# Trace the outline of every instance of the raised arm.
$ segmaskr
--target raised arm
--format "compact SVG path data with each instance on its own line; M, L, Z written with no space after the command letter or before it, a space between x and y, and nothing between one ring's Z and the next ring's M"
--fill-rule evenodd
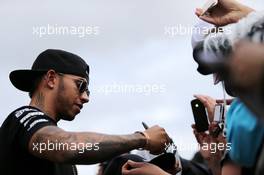
M144 134L138 133L127 135L109 135L90 132L68 132L61 129L55 126L47 126L37 131L32 137L30 141L28 146L29 152L38 157L46 159L55 162L78 164L91 164L101 162L106 160L114 156L124 153L128 152L131 150L139 148L145 148L155 153L159 153L163 151L165 146L169 139L164 129L157 126L152 127L144 132ZM147 138L143 135L147 135Z
M235 0L219 0L217 5L210 10L210 12L205 15L201 15L203 12L201 8L197 8L195 14L201 19L209 23L213 24L217 26L224 26L229 24L238 22L240 19L246 16L251 12L254 11L253 9L242 4Z

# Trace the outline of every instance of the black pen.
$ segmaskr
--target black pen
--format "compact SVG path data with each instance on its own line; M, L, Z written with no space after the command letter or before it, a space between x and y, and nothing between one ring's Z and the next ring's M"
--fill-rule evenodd
M142 122L143 127L147 130L149 128L147 124L144 122Z

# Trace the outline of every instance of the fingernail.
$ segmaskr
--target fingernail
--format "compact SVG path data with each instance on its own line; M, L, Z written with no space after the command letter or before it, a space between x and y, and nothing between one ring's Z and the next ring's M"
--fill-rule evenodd
M128 159L128 163L133 163L135 161L129 160Z

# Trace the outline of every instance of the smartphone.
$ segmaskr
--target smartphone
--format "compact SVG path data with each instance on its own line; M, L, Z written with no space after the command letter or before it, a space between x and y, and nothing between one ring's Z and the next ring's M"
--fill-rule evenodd
M209 10L213 7L217 5L218 1L219 0L207 0L207 1L202 8L203 11L201 15L203 15Z
M195 99L191 101L191 105L193 113L195 123L196 127L196 130L199 132L203 132L208 130L208 126L209 126L207 114L205 108L203 104L200 100L196 99Z

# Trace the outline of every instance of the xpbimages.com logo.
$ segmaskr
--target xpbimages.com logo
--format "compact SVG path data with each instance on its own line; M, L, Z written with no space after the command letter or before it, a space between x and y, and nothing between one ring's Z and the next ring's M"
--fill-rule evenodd
M56 140L55 142L53 141L48 140L48 141L44 143L45 142L32 143L33 145L33 151L35 151L41 153L44 151L78 151L78 153L83 153L86 151L97 151L100 149L99 144L100 143L65 143L59 142Z
M69 36L69 35L73 36L77 36L80 38L81 38L94 35L99 35L100 29L99 31L99 26L70 26L56 25L58 24L53 25L47 24L48 25L40 26L34 26L32 31L33 35L40 37L40 38L46 36L55 36L53 35L62 36Z
M215 142L209 143L203 143L199 144L197 143L191 144L187 144L183 142L179 142L178 144L177 142L177 147L173 144L165 144L165 150L168 150L172 152L179 150L180 151L190 151L195 152L199 150L204 151L211 152L209 153L214 154L218 152L225 151L230 151L232 148L232 144L230 143L213 143Z

